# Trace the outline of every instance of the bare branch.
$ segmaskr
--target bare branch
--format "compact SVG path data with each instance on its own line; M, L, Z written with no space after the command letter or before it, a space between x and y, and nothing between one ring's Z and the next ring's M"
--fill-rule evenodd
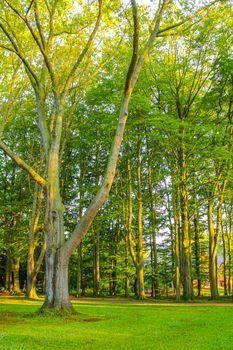
M40 37L43 48L45 51L45 39L43 34L42 29L40 22L37 6L37 2L35 0L34 5L34 11L36 23L37 27Z
M130 88L131 90L131 84L134 72L137 64L138 56L138 51L139 31L139 27L138 18L136 1L135 0L131 0L132 11L133 17L134 26L133 45L133 52L130 64L127 75L125 87L125 94Z
M24 65L25 68L33 87L37 86L38 88L39 84L37 77L32 68L28 62L20 51L17 44L11 35L7 30L4 25L0 22L0 27L6 36L8 38L14 49L8 51L16 52L15 53L20 59ZM8 50L8 47L5 47L6 50Z
M54 93L55 93L56 89L55 80L55 76L51 65L46 54L44 47L44 42L42 39L40 43L40 41L32 27L29 22L26 16L23 16L8 0L4 0L12 10L26 25L40 51L44 59L44 61L51 79L52 84ZM39 24L40 29L38 29L40 37L40 40L42 34L40 25ZM38 28L38 24L37 22L37 26Z
M95 26L86 44L86 45L76 61L71 70L65 83L64 87L62 91L62 96L64 97L72 82L74 76L77 70L84 58L88 50L90 49L93 42L95 38L98 31L102 15L102 0L98 0L99 6L98 16L96 21Z
M1 140L0 142L0 148L13 160L24 170L40 185L44 187L48 186L47 185L47 181L43 178L30 166L17 155L4 143Z
M30 4L26 12L26 16L27 16L29 12L34 1L35 0L31 0Z
M207 5L197 11L192 15L185 18L181 21L177 23L171 25L165 28L163 28L158 31L158 35L161 36L160 34L166 32L170 30L178 27L181 26L192 19L201 14L207 9L216 3L220 2L220 0L216 0Z

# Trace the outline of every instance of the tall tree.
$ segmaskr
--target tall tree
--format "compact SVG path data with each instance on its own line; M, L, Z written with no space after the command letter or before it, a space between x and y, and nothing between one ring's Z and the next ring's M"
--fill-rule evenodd
M153 22L153 29L139 56L139 26L136 1L131 0L133 20L133 52L126 79L119 116L117 131L112 146L106 171L101 184L97 193L67 241L65 241L64 228L64 210L60 190L60 164L62 145L62 136L64 121L66 115L69 91L74 85L77 73L82 74L82 69L85 69L84 63L93 48L96 36L99 29L104 10L102 0L98 0L97 19L81 51L75 46L78 54L72 49L69 62L61 60L60 53L62 49L65 54L73 42L72 36L64 37L68 30L68 18L72 18L69 23L72 27L73 16L67 16L68 12L73 10L73 3L69 4L64 13L66 26L61 29L61 14L64 9L62 4L55 1L50 4L33 1L26 7L24 3L17 4L4 0L1 16L0 26L2 33L1 37L2 41L1 45L3 49L14 53L22 63L24 67L34 93L37 106L38 122L45 158L45 175L43 176L9 148L6 142L0 141L0 147L40 185L44 187L46 206L45 223L46 245L46 299L42 309L53 308L70 310L72 306L69 299L68 286L68 267L70 256L87 232L93 220L107 198L113 182L122 139L127 118L129 102L143 64L159 32L161 18L168 4L167 0L160 3ZM56 40L55 30L60 28L63 34L63 40ZM26 39L22 47L22 35ZM64 48L64 40L69 45ZM62 75L58 73L62 69ZM83 12L85 18L86 12Z

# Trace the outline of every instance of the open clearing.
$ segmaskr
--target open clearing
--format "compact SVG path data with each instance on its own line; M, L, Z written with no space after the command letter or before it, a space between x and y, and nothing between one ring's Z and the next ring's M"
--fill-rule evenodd
M226 305L221 304L215 305L191 305L131 303L127 304L119 302L115 303L80 301L74 302L75 308L79 313L79 315L67 318L51 318L35 314L41 304L41 301L28 301L18 298L1 298L0 305L0 349L8 350L55 349L99 349L103 350L126 349L151 350L186 349L190 350L207 349L216 350L233 348L233 313L232 304Z

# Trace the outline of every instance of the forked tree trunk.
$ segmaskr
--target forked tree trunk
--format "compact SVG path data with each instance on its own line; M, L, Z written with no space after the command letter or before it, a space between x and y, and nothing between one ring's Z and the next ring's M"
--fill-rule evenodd
M47 175L45 179L13 152L0 140L0 146L19 166L29 173L32 178L45 189L46 207L45 223L46 243L46 298L42 310L49 308L71 310L72 306L69 299L68 286L68 267L70 256L80 243L90 227L99 210L107 200L113 182L128 114L128 108L131 96L143 65L159 32L161 18L170 1L164 0L160 4L153 23L153 28L140 56L139 55L139 27L136 1L131 0L133 22L134 26L132 58L128 69L116 133L110 153L106 170L102 182L96 195L75 228L69 239L65 242L64 238L63 205L60 196L60 176L59 172L61 155L61 140L64 121L64 108L68 92L76 76L77 71L91 47L98 31L102 15L102 0L98 0L98 15L94 28L86 44L69 71L66 79L59 82L55 73L53 63L48 55L51 49L52 35L49 35L47 42L40 43L43 37L42 26L39 25L40 39L35 39L36 35L33 36L44 60L50 81L52 87L50 91L53 98L54 110L50 119L50 125L48 125L46 112L47 106L45 106L45 94L43 88L44 82L40 75L36 74L18 50L17 43L13 45L26 70L35 93L38 110L38 120L46 162ZM34 29L26 19L24 22L27 29L32 33ZM54 18L50 13L51 26ZM5 27L1 24L2 29L7 33ZM35 23L38 27L38 17ZM12 37L6 35L9 41ZM20 13L15 10L16 15ZM54 12L57 7L54 5Z

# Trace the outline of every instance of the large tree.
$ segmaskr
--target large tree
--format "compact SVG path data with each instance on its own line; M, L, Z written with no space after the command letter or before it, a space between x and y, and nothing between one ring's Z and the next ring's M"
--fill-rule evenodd
M82 94L95 70L95 66L99 67L102 52L98 50L97 41L97 33L101 34L100 48L104 47L103 41L113 37L113 30L107 31L108 19L106 15L111 17L114 10L119 13L119 2L97 0L90 5L84 1L75 9L75 1L55 1L32 0L28 5L25 1L17 2L1 0L0 45L4 51L6 59L11 54L16 56L24 69L20 74L28 77L27 95L33 93L37 112L37 122L39 129L44 161L40 168L31 166L28 161L24 161L17 152L10 149L7 141L0 141L0 148L33 178L37 183L43 187L46 206L45 220L46 248L46 299L42 309L53 308L71 310L72 306L69 299L68 286L68 266L71 255L84 237L101 207L107 200L114 178L122 140L128 114L128 108L131 96L143 65L157 37L162 36L167 32L173 31L187 22L187 18L183 19L179 13L179 22L173 23L177 9L174 4L168 0L159 1L158 7L150 23L142 23L143 36L140 37L138 7L135 0L131 0L132 16L126 11L127 20L132 28L121 28L129 34L128 42L132 47L132 56L125 74L125 84L119 111L119 116L115 135L110 152L105 173L99 177L102 181L94 198L90 199L89 205L84 213L80 213L80 219L69 236L65 233L64 224L64 208L61 182L63 152L66 145L66 132L74 112L73 108L72 91ZM161 25L162 20L167 22L167 26ZM198 10L198 15L204 11ZM147 29L149 35L144 34ZM183 13L189 12L188 8ZM161 43L165 42L160 38Z
M76 18L71 14L74 9L74 2L65 3L55 1L51 3L41 1L31 1L28 6L25 2L15 3L6 0L2 2L0 27L2 32L1 37L1 47L5 50L15 53L23 65L33 90L37 107L38 121L45 160L42 174L23 160L7 146L7 142L0 141L0 147L40 185L44 188L46 206L45 223L46 245L46 299L42 309L53 307L59 309L72 309L68 291L68 265L71 254L84 237L97 213L107 198L113 181L125 125L127 119L129 101L143 64L153 43L159 32L160 24L163 13L168 5L168 1L164 0L160 3L153 22L153 29L142 51L139 56L139 26L136 1L131 0L133 23L133 52L126 79L119 116L117 129L110 153L107 168L98 191L67 241L65 239L63 218L64 208L60 191L60 170L62 154L64 120L68 111L70 89L74 86L77 80L77 72L81 77L87 66L87 61L94 45L106 5L110 6L110 2L103 2L98 0L97 15L92 31L84 30L82 40L87 42L83 45L78 36L64 36L74 28ZM84 3L80 15L82 21L92 22L86 11L95 10L96 3L89 9ZM68 55L68 61L64 55ZM24 36L24 43L21 41ZM62 32L63 36L58 36Z

